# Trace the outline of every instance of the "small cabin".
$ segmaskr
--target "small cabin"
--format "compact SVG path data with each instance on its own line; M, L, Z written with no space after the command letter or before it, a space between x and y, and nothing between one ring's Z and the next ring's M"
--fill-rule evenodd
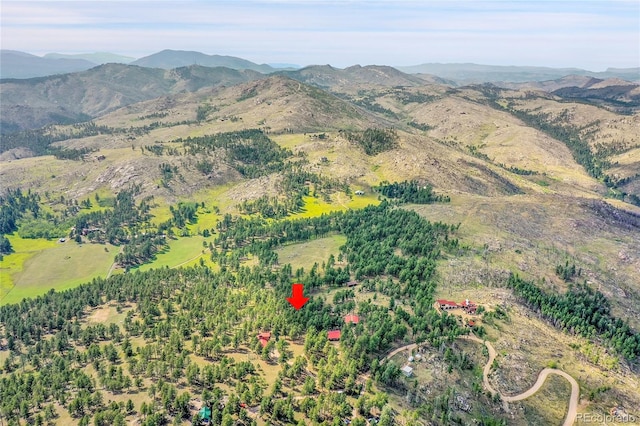
M444 310L449 310L454 309L459 307L459 306L456 302L443 299L440 299L436 301L439 307Z
M262 347L265 347L268 343L270 339L271 335L271 333L269 332L262 332L258 334L257 337Z
M331 341L339 341L341 337L341 331L339 330L331 330L333 331L328 331L328 340Z
M358 324L359 322L359 316L353 314L349 314L344 317L345 323L350 324L348 323Z
M408 366L404 366L401 370L403 374L407 377L411 377L413 374L413 368L407 365Z

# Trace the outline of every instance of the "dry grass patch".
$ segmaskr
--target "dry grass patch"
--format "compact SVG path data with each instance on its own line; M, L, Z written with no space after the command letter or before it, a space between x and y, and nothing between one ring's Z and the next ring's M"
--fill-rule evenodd
M128 311L134 309L134 306L127 306L120 309L114 304L111 303L106 305L100 306L90 312L86 318L86 323L91 324L97 324L99 323L104 325L115 324L119 325L123 323Z
M526 399L516 403L511 403L509 407L513 414L512 420L516 416L521 418L524 417L522 424L561 424L567 413L569 401L568 396L571 390L571 387L567 380L557 375L549 375L542 387L537 393Z

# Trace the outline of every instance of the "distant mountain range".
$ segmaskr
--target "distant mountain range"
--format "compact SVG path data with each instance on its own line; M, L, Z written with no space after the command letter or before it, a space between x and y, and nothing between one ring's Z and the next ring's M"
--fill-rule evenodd
M171 69L185 66L196 65L211 67L225 67L238 70L251 70L263 73L271 73L277 69L265 64L260 65L247 60L232 56L208 55L200 52L192 51L162 50L163 51L144 57L132 62L132 65L136 65L146 67L166 69Z
M589 76L599 78L618 78L630 81L640 82L640 68L610 68L603 72L595 72L577 68L557 68L522 66L504 66L484 65L469 63L451 63L447 64L433 63L411 66L398 66L397 69L410 74L431 74L446 79L455 81L459 84L479 83L518 82L525 82L554 80L570 75Z
M75 54L71 54L49 53L44 55L44 58L49 59L83 59L98 65L108 63L120 63L127 64L136 60L136 58L105 52L95 52L97 53Z
M0 79L20 79L47 76L88 70L98 65L109 63L131 64L149 68L171 69L193 65L198 65L208 67L224 67L236 70L251 70L266 74L282 69L295 69L297 66L286 66L279 68L264 64L257 64L247 60L231 56L209 55L198 52L186 51L166 50L138 59L106 52L74 55L69 55L54 53L47 54L42 57L23 52L8 50L0 50Z
M40 57L23 52L7 50L0 50L0 78L28 78L67 73L86 70L95 66L95 63L82 59L58 58L48 58Z
M132 64L128 65L111 63L98 66L81 72L28 79L8 79L0 82L0 89L3 101L0 105L2 120L0 131L4 134L21 130L37 128L53 123L71 123L85 120L134 103L167 95L196 91L205 87L229 86L266 78L265 74L250 69L238 70L225 67L208 67L201 65L193 65L166 70L157 67L151 68ZM324 65L307 67L293 71L280 71L273 73L317 87L338 91L365 85L391 87L399 86L416 87L431 83L447 84L444 80L431 76L420 77L407 74L388 66L354 66L342 69ZM243 65L235 60L235 66Z
M195 51L165 50L138 59L106 52L68 55L70 54L49 53L41 57L23 52L8 50L0 50L0 78L31 78L86 70L101 64L110 63L130 64L151 68L171 69L193 65L212 67L224 67L237 70L251 70L266 74L284 70L298 72L300 77L316 79L315 84L322 86L322 76L306 76L309 67L302 68L298 65L287 63L259 64L235 56L210 55ZM427 63L413 66L399 66L394 68L408 74L414 74L419 78L426 79L420 74L427 74L426 80L435 83L446 83L452 85L463 85L473 83L517 83L556 80L570 75L594 77L602 79L617 78L634 82L640 82L640 68L610 68L603 72L595 72L577 68L558 68L523 66L499 66L468 63ZM343 70L348 73L352 66ZM441 80L433 80L435 75ZM313 66L316 71L318 66ZM339 69L329 66L334 70Z
M159 68L163 57L175 57L165 52L159 56L139 59L136 63L154 63L155 67L109 63L80 72L27 79L6 79L0 82L0 92L2 99L0 110L2 134L45 126L54 123L72 123L89 119L130 104L163 96L194 91L207 87L229 86L267 78L265 74L249 68L240 70L227 67L210 67L202 65L191 65L167 70ZM420 87L433 84L450 86L456 86L455 82L426 74L408 74L389 66L364 66L356 65L343 69L333 67L329 65L314 65L296 70L283 70L270 73L283 76L336 93L355 95L361 90L376 87ZM582 76L571 76L552 81L521 83L502 83L503 88L541 90L567 99L584 100L622 112L632 112L640 106L639 85L616 79L603 80ZM248 62L238 58L216 57L239 68ZM84 62L84 59L48 59L52 61ZM188 56L179 55L183 62ZM165 66L169 66L170 62L164 62Z

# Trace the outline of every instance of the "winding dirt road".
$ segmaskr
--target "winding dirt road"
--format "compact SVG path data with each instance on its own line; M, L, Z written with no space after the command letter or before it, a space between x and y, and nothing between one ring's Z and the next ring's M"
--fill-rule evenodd
M506 396L495 390L490 383L488 377L490 373L492 365L496 357L496 352L490 342L481 339L474 335L460 336L460 338L470 340L484 345L488 348L489 358L483 369L483 383L485 387L490 393L499 395L504 402L513 402L523 400L535 394L543 385L549 374L556 374L566 379L571 385L571 391L568 411L564 421L563 426L572 426L576 420L579 395L579 386L575 379L564 371L556 369L548 368L543 369L539 374L537 380L532 387L520 394L512 396ZM386 360L403 351L416 349L418 344L411 344L399 348L387 354L383 359Z
M548 368L543 369L539 374L537 380L531 388L520 394L512 396L506 396L495 390L490 384L488 378L491 368L496 356L496 352L490 342L484 341L473 335L464 336L464 338L483 344L487 347L489 354L489 358L483 369L483 382L485 387L493 394L498 393L503 401L508 402L513 402L525 399L535 394L543 385L546 379L549 374L557 374L569 381L571 387L571 391L568 411L564 421L563 426L570 426L574 424L577 413L579 394L579 386L575 379L564 371L556 369Z

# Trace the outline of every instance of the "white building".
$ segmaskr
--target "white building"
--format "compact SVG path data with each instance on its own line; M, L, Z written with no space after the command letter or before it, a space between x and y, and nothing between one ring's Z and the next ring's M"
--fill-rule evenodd
M413 368L407 365L408 366L404 366L401 370L405 376L410 377L412 376L413 372Z

